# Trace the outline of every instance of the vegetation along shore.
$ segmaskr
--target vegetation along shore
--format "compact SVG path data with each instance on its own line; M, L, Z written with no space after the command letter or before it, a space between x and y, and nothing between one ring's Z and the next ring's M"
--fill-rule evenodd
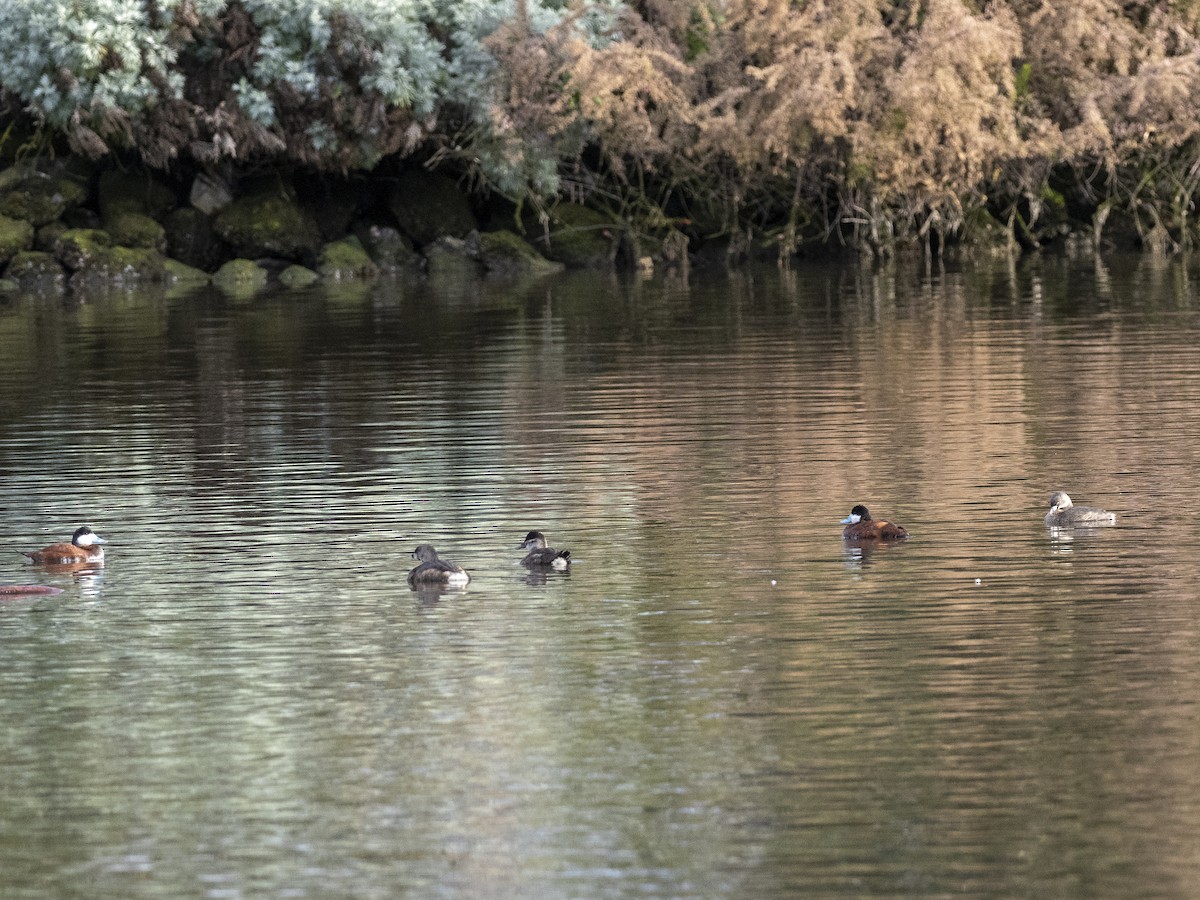
M1200 3L1009 0L723 0L566 3L547 0L42 0L0 5L0 269L7 288L216 279L234 285L369 277L386 270L452 265L512 276L570 267L671 267L849 251L872 255L1030 250L1071 239L1161 253L1187 250L1197 237L1193 207L1200 180Z

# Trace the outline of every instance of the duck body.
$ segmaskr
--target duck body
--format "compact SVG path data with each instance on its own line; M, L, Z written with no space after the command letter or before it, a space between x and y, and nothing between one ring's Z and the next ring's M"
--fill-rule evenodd
M1055 527L1077 525L1103 525L1114 524L1116 520L1115 514L1099 508L1074 505L1070 497L1064 491L1055 491L1050 498L1050 508L1045 517L1045 525Z
M102 546L107 540L93 532L89 526L82 526L75 531L70 542L59 542L37 551L21 551L34 564L49 565L98 562L104 560L104 551Z
M843 531L843 538L849 540L897 540L906 538L910 535L905 528L897 524L883 520L874 520L865 506L860 504L853 507L849 516L840 522L846 526Z
M440 559L434 547L429 544L421 544L412 553L412 558L420 560L420 564L410 571L407 578L410 585L443 585L464 586L469 583L470 578L466 571L459 566L447 560Z
M518 545L518 549L528 549L528 553L521 561L522 565L532 568L551 568L561 570L567 569L570 564L570 551L548 547L545 537L540 531L530 531L522 543Z

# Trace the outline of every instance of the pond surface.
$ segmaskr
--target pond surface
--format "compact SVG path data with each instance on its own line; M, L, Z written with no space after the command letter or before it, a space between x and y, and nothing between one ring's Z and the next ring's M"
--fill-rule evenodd
M6 300L0 310L0 581L63 587L59 595L0 599L0 897L673 897L860 896L1191 897L1200 878L1200 539L1189 510L1200 508L1200 283L1192 263L1046 258L935 272L832 266L636 281L586 273L528 285L416 281L233 301L214 294ZM85 522L109 539L106 564L74 573L27 566L17 552L61 540ZM473 575L466 591L413 593L404 580L419 542L430 542ZM909 528L909 542L877 548L845 546L839 522L857 502ZM1051 531L1042 522L1051 490L1118 512L1116 528ZM571 571L537 576L520 567L517 545L531 528L573 551Z

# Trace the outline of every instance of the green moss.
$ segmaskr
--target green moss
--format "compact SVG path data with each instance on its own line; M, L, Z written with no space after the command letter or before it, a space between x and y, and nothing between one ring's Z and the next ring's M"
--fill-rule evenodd
M0 266L12 259L18 252L30 249L33 245L34 229L30 223L0 215Z
M112 242L110 235L105 231L98 229L67 229L59 235L52 249L56 258L69 270L76 271L92 263L101 252L111 248Z
M440 238L426 249L426 271L431 278L455 280L478 278L481 270L472 246L468 246L468 242L461 239L447 236Z
M311 285L321 277L311 269L298 265L290 265L279 274L279 282L290 289L300 289Z
M213 284L230 296L244 299L251 296L266 285L268 280L268 272L250 259L234 259L221 266L212 278Z
M210 281L210 276L202 270L192 267L173 259L165 259L164 264L165 279L169 284L184 285L202 284Z
M1042 187L1041 196L1042 201L1058 211L1065 211L1066 207L1066 200L1062 193L1054 189L1048 185Z
M365 222L359 222L354 227L353 232L367 251L371 258L381 269L390 270L420 267L421 257L413 248L411 240L393 227Z
M320 242L320 232L314 220L297 202L277 192L263 191L236 200L220 212L214 221L214 230L240 256L248 258L271 256L304 261L314 257Z
M60 285L64 279L64 269L52 254L40 251L21 251L11 259L5 271L5 277L25 284L34 281L51 281Z
M120 284L162 281L165 277L165 260L159 252L152 249L115 246L92 245L87 250L72 279L73 284L85 283L116 283Z
M0 195L0 214L28 222L35 226L45 225L58 219L65 211L82 203L86 196L86 190L72 179L63 177L50 177L38 175L27 179L17 187Z
M576 204L563 203L555 206L551 212L549 243L544 252L547 258L561 262L572 268L610 268L614 262L619 235L619 226L603 214Z
M343 280L378 276L379 270L356 237L352 237L329 243L322 248L317 265L317 272L324 278Z
M485 268L490 274L505 275L525 275L544 274L560 271L564 268L562 263L550 261L543 257L526 241L511 231L485 232L479 236L480 255Z
M121 212L106 222L106 229L111 236L114 243L127 247L146 248L164 251L166 247L165 231L162 225L145 214L133 212Z

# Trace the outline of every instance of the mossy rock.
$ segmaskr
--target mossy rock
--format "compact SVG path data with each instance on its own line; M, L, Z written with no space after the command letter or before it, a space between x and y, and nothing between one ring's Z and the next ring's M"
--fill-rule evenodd
M318 273L324 278L338 280L345 280L377 277L379 270L356 237L351 237L326 244L321 250L316 267Z
M60 219L36 229L33 248L53 253L62 234L69 230L69 226Z
M565 267L561 262L553 262L544 258L526 241L511 231L502 230L479 234L479 257L486 271L490 274L506 277L547 274L560 271Z
M421 256L414 248L410 239L394 227L358 221L353 227L353 234L360 242L376 265L386 271L418 268L421 263Z
M69 270L76 271L88 265L103 252L111 249L113 241L106 231L98 229L67 229L60 234L52 249L56 258Z
M165 276L164 257L154 249L115 246L107 231L96 229L68 229L59 236L54 248L54 256L69 270L74 273L72 285L143 283L161 281Z
M174 191L149 173L144 171L109 169L100 174L97 190L98 207L103 220L107 223L119 214L125 212L139 213L158 220L177 205L177 200Z
M63 267L52 254L41 251L21 251L10 260L4 274L6 278L17 282L24 288L32 286L42 287L51 286L60 290L65 282L65 273Z
M34 227L28 222L19 220L0 215L0 266L8 262L19 252L31 249L34 239Z
M561 203L551 209L548 244L539 225L533 245L549 259L560 262L570 268L608 269L613 267L620 240L620 227L608 216L577 204Z
M128 247L153 249L163 253L166 248L166 239L164 227L152 218L141 213L123 212L112 217L105 227L116 244Z
M294 200L277 191L261 191L252 195L237 199L218 214L213 222L215 233L232 247L234 253L244 258L274 257L305 262L313 260L321 241L320 231L312 217Z
M279 282L289 289L301 289L309 286L316 282L320 277L317 272L303 266L293 264L284 269L278 276Z
M260 266L252 260L239 258L230 261L221 266L212 277L212 283L226 293L236 296L249 296L266 286L269 276L268 271Z
M169 213L163 221L166 239L167 252L171 257L191 266L208 271L214 271L229 255L228 247L216 234L211 217L192 207L182 207Z
M5 278L0 278L0 295L14 293L20 290L20 285L15 279Z
M460 190L455 182L446 176L421 170L410 170L402 174L391 190L389 206L401 229L422 247L427 246L440 237L464 238L477 227L468 197Z
M164 260L164 280L170 285L196 285L208 283L211 279L208 273L200 269L192 267L173 259Z
M87 190L76 181L66 177L50 176L39 173L0 195L0 214L28 222L37 228L56 220L68 210L81 204L87 197Z
M467 240L450 237L442 237L432 243L426 250L426 265L428 273L431 277L449 278L478 277L480 270L478 259L478 244L475 239Z
M152 249L118 246L98 247L75 272L71 277L72 287L99 285L121 285L160 282L166 278L165 258L157 251Z

